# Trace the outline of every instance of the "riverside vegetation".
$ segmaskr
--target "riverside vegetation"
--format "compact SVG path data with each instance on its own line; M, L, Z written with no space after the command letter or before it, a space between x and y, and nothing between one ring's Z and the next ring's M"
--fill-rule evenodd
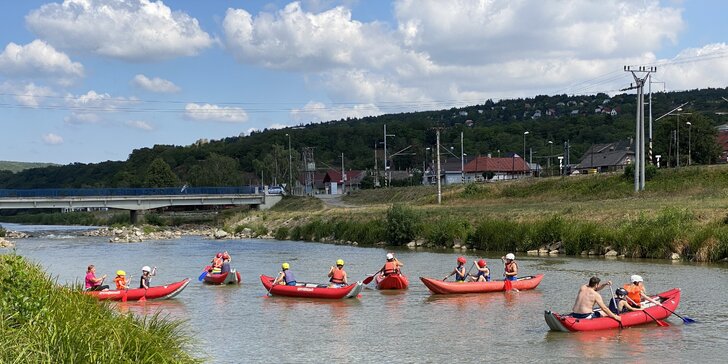
M539 178L495 183L443 186L442 205L437 205L435 186L404 187L357 191L344 198L345 207L325 205L321 200L310 197L287 197L269 211L229 209L204 219L197 219L194 223L212 225L229 233L231 237L273 237L280 240L296 240L363 245L420 246L435 248L475 249L485 251L526 251L557 246L563 254L576 255L587 253L603 254L610 250L627 257L668 259L677 255L682 259L705 262L728 260L728 165L714 165L649 171L646 191L635 195L630 167L623 173L581 176ZM144 231L154 231L184 224L185 220L176 215L149 213ZM116 225L128 220L128 215L119 216L111 214L107 221Z
M181 321L172 321L157 314L138 318L131 314L121 314L107 303L100 303L96 299L80 293L80 287L60 287L37 266L14 254L0 255L0 327L0 362L5 363L199 363L203 361L193 357L185 350L189 348L190 340L182 330Z

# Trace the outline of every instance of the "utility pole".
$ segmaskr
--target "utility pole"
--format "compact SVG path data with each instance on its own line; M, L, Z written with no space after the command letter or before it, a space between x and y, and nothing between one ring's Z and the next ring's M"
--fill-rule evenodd
M441 188L440 173L441 169L440 158L440 130L439 127L436 131L436 141L437 147L436 145L437 155L437 176L436 174L437 182L437 199L438 205L441 204L441 195L442 197Z
M637 102L636 119L635 142L635 172L634 179L635 193L645 189L645 162L644 141L645 137L644 128L644 85L650 74L657 71L657 67L634 66L624 66L624 71L632 74L636 84L637 85L621 90L624 91L632 89L637 89ZM642 77L638 77L636 73L647 73Z
M374 187L378 187L380 186L379 181L378 161L377 151L378 143L379 142L375 141L374 147L374 151L375 169L374 167L375 173L375 178Z
M344 153L342 153L341 156L341 170L342 178L341 176L342 189L341 191L342 195L345 194L345 189L344 191L345 186L346 176L344 166Z
M288 141L289 161L289 184L288 188L289 190L289 194L293 195L292 172L292 163L291 142L291 136L287 132L286 136L288 137Z
M461 130L461 159L461 183L462 185L465 181L464 170L464 154L463 133Z
M387 134L386 124L384 124L384 160L385 164L384 166L386 187L390 187L389 186L391 182L391 175L390 166L388 162L387 147L387 137L392 137L396 135L392 134Z

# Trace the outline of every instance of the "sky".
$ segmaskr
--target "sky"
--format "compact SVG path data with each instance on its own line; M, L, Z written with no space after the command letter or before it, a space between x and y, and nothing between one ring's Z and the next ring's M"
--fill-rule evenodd
M83 0L47 1L2 1L0 18L0 160L67 164L125 160L133 150L158 144L189 145L200 139L214 140L264 130L370 115L445 109L483 103L486 99L501 99L541 95L614 93L634 82L623 66L657 66L654 89L669 91L728 86L728 1L718 0L392 0L221 1Z

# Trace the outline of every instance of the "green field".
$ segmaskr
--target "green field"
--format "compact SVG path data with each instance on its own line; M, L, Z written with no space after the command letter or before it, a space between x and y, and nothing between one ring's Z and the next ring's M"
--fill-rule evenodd
M39 168L56 165L52 163L34 163L24 162L4 161L0 161L0 171L9 171L14 173L33 168Z

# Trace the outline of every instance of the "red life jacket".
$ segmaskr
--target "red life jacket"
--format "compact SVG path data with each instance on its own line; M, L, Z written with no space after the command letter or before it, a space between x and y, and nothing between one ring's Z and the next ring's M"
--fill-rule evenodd
M387 261L384 266L383 271L384 275L388 275L393 274L397 272L397 264L393 261Z
M332 283L339 284L343 284L344 282L344 273L343 269L341 269L335 268L333 272L330 281Z
M506 263L504 268L506 273L510 273L515 272L515 269L517 266L514 260L509 263Z

